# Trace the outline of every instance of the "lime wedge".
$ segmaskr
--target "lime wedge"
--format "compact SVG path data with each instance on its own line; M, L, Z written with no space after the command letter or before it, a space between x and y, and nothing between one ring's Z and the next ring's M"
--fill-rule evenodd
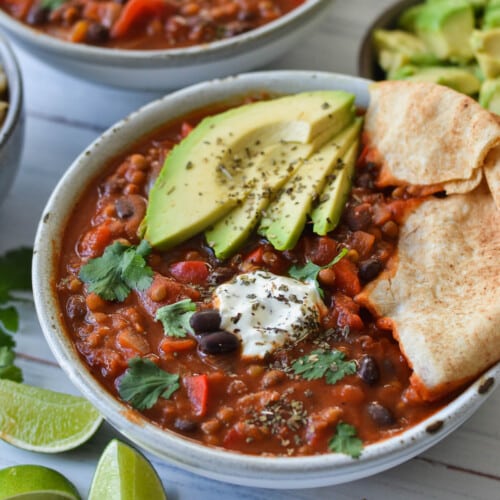
M0 380L0 438L13 445L26 450L50 453L62 452L77 447L91 437L102 422L102 418L95 408L83 398L34 387L6 380Z
M74 485L62 475L58 472L52 469L36 465L20 465L10 467L0 470L0 500L80 500L80 496Z
M117 440L112 440L105 449L99 461L92 483L88 500L167 500L161 481L151 464L143 455L133 448Z

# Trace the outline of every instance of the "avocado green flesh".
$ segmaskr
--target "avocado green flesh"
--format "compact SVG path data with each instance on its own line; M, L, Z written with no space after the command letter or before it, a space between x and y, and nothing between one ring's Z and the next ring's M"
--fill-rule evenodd
M352 179L354 175L355 164L359 147L359 141L356 140L350 147L342 160L342 166L340 170L331 174L331 179L324 189L320 197L318 206L314 209L311 215L311 219L313 223L313 233L320 235L325 235L337 227L346 201L352 187Z
M344 130L325 146L303 163L297 172L286 182L277 198L269 206L259 228L260 234L264 234L275 249L282 250L292 249L297 242L303 230L314 199L321 193L330 175L339 164L343 155L359 134L362 120L357 118L354 123Z
M214 251L217 258L223 259L229 257L244 243L258 223L260 219L262 211L266 209L275 192L292 176L302 163L306 159L333 136L336 128L330 128L319 134L310 144L282 143L272 146L260 158L255 170L259 173L247 198L205 232L205 236L209 245Z
M484 81L482 85L479 97L479 102L483 107L496 114L500 114L500 79L490 79Z
M424 67L420 68L415 66L406 66L391 74L391 79L397 80L402 79L409 81L422 81L435 83L449 87L459 92L469 95L473 95L479 92L481 86L481 82L473 73L469 68L449 67Z
M487 79L491 79L500 76L500 28L494 28L486 31L481 31L475 30L471 38L471 44L473 48L475 57L477 58L480 68Z
M468 40L474 29L474 13L471 5L465 0L461 1L455 0L443 0L439 2L426 3L418 12L415 19L415 32L425 43L429 49L433 53L440 59L450 59L457 62L466 62L472 58L472 51Z
M287 142L307 143L326 130L336 126L338 112L352 112L354 96L342 91L319 91L304 93L242 106L203 120L184 140L171 151L150 193L146 217L146 228L145 237L154 248L168 249L204 230L228 213L235 205L245 199L252 186L249 180L256 157L268 146L282 141Z

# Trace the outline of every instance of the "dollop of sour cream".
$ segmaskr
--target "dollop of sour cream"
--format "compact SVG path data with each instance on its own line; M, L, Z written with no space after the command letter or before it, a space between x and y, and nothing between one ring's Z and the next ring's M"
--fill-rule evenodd
M242 342L242 357L251 358L262 358L267 354L288 343L296 343L317 330L325 307L313 282L303 282L287 277L279 276L266 271L259 270L237 276L230 282L220 285L215 289L214 298L221 317L221 328L236 335Z

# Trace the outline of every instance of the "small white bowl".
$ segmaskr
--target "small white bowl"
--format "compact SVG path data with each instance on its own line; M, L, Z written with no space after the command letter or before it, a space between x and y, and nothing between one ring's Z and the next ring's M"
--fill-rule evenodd
M63 71L94 82L131 89L164 91L177 88L213 78L226 76L262 66L281 56L302 38L314 25L324 11L332 6L333 0L306 0L303 4L281 17L261 27L230 38L201 45L185 48L162 50L134 50L112 49L63 41L31 28L0 10L0 26L9 32L22 47L45 62Z
M17 61L14 54L6 40L0 35L0 63L3 67L7 79L8 91L7 95L8 107L6 115L3 121L0 125L0 205L5 198L14 180L19 167L24 135L24 121L23 92L21 75Z
M349 91L356 95L358 106L365 107L369 104L368 80L334 74L293 71L253 73L196 85L149 104L109 129L77 158L56 187L44 211L36 236L33 266L33 285L36 308L47 341L59 363L75 385L91 403L95 405L109 422L132 441L169 462L204 476L228 482L257 487L278 488L306 488L342 483L371 475L401 463L420 453L442 439L470 417L475 410L484 402L500 378L500 363L489 370L448 405L421 423L394 437L365 447L361 458L356 460L336 453L302 457L263 457L246 455L206 446L154 425L141 417L130 418L128 408L104 390L81 360L63 325L55 289L55 277L63 230L76 202L89 184L112 159L123 153L141 137L166 122L213 103L257 90L283 94L309 90L338 89Z

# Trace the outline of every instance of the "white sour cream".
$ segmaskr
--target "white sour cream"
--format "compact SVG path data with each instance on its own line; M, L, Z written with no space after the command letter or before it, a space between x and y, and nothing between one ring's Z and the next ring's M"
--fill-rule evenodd
M240 275L231 281L217 287L214 294L221 317L221 328L238 336L241 340L243 357L261 358L287 343L296 343L319 328L321 315L325 307L314 284L301 282L292 278L279 276L269 272L260 270L254 272Z

